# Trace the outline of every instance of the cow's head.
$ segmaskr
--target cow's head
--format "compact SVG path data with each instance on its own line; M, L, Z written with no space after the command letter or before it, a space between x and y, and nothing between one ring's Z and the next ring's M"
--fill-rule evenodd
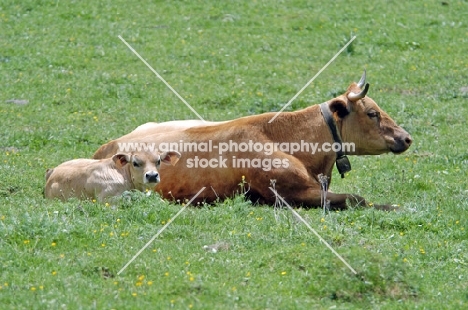
M347 153L358 155L375 155L388 152L392 152L397 154L406 151L412 143L412 138L404 129L397 125L389 115L385 112L370 98L366 96L370 85L365 83L366 72L365 71L359 82L351 84L345 94L329 101L329 108L334 114L335 120L340 130L343 142L352 142L355 146L355 151Z
M153 187L155 184L160 182L159 169L161 163L175 165L181 156L180 152L172 151L168 151L161 154L157 154L150 152L143 152L121 153L115 154L112 158L118 168L128 167L129 175L136 189L142 190Z

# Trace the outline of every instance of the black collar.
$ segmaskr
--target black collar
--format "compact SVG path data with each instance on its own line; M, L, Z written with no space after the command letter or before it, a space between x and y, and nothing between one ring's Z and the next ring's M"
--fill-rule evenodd
M342 150L342 142L341 137L336 125L332 112L330 111L329 106L327 102L320 104L321 113L330 130L333 137L334 142L340 145L340 147L336 153L336 166L343 179L345 174L351 170L351 165L346 155Z

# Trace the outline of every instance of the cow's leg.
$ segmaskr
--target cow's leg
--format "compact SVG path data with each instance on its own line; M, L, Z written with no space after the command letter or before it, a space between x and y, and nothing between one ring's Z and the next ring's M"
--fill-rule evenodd
M329 206L331 210L344 210L351 206L354 207L372 207L381 210L387 210L385 211L395 210L396 208L390 205L383 205L369 204L362 196L351 194L340 194L329 192L327 192L326 199L330 202ZM297 188L294 190L282 191L278 189L278 194L287 202L295 206L312 207L321 207L321 190L312 188L298 190ZM272 193L267 196L266 202L272 204L276 198L274 193Z
M307 188L289 188L285 189L280 186L276 186L276 192L289 204L293 206L300 206L310 208L316 208L321 207L321 190L319 189L309 187ZM343 194L339 194L327 192L327 196L326 198L330 203L330 210L342 210L348 208L348 201L350 206L365 206L366 204L364 198L355 195ZM274 192L269 189L269 192L263 191L260 195L264 198L259 201L262 203L273 204L280 199L276 196Z
M397 208L393 206L389 205L383 205L371 204L367 202L364 198L358 195L350 194L339 194L335 193L327 192L326 199L330 202L329 206L331 210L344 210L350 206L355 207L372 207L379 210L383 210L387 211L396 210ZM321 207L321 191L313 189L311 190L303 190L305 191L296 192L288 194L290 199L284 199L291 202L296 205L301 205L311 207Z
M339 194L335 193L327 192L326 199L330 202L329 206L331 210L341 210L345 209L349 206L361 206L359 207L367 206L365 199L361 196L349 194ZM290 195L295 204L301 204L305 206L314 207L321 207L321 191L312 189L313 190L307 190L294 193Z
M271 178L275 180L275 189L279 195L283 197L285 201L292 205L312 208L315 207L321 207L321 187L317 179L311 177L309 173L302 164L294 159L290 159L291 162L290 169L274 171L272 174L258 173L249 176L249 183L254 191L261 197L260 202L268 204L274 204L277 199L267 184L271 184ZM360 196L351 194L339 194L328 191L326 199L330 201L330 210L341 210L345 209L349 206L363 207L372 206L377 209L386 210L394 210L394 207L387 205L380 205L368 204L364 198ZM333 161L329 167L333 169ZM328 171L325 167L324 171ZM331 172L328 175L330 178Z

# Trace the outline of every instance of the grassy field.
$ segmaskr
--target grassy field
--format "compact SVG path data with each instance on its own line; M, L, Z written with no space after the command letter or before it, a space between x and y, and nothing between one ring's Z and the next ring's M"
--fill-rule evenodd
M0 4L0 218L0 304L2 309L299 309L460 309L468 305L468 188L467 175L468 161L466 120L468 116L468 1L377 1L361 2L337 1L318 3L310 1L115 1L3 0ZM289 211L247 203L241 195L218 204L186 209L121 275L116 274L182 206L140 193L133 193L112 204L73 200L67 202L47 201L42 197L45 170L71 158L90 157L101 144L125 134L144 122L197 118L118 38L120 34L207 120L224 120L280 109L354 34L358 38L290 106L291 111L328 100L345 89L367 69L370 86L369 95L414 137L414 145L403 155L351 157L353 169L343 181L335 174L332 191L356 193L376 202L400 204L402 212L383 212L370 209L353 209L325 214L320 210L297 210L360 274L356 278L307 228L292 217ZM204 245L223 244L223 249L216 253L203 250Z

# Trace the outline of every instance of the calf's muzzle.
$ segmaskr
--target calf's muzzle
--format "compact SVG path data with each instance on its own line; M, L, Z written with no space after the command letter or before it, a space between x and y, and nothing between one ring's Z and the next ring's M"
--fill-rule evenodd
M145 173L145 179L146 183L159 183L160 181L159 173L155 171L149 171Z

